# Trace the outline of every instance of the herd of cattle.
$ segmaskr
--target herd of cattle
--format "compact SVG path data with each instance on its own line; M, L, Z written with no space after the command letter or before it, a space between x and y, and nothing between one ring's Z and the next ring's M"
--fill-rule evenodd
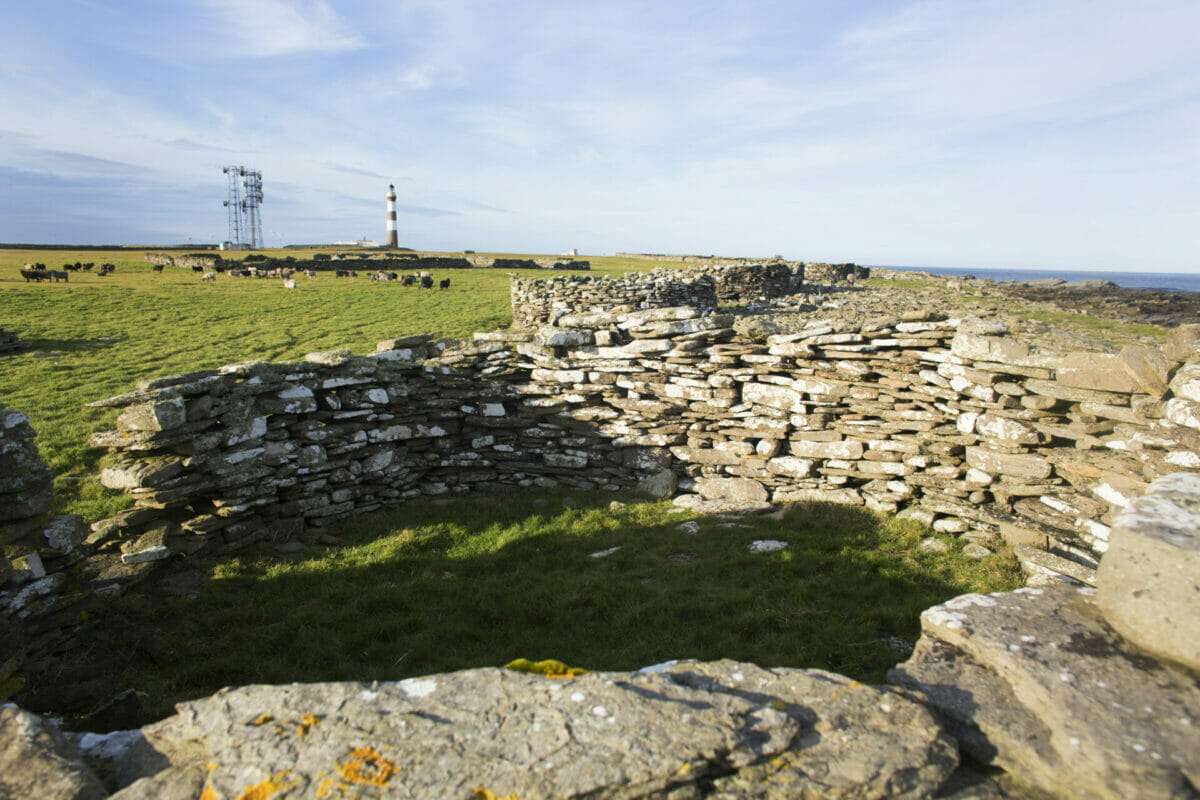
M212 272L201 266L192 266L193 272L202 273L201 281L208 282L216 280L218 273L225 273L232 277L281 278L286 289L296 289L295 269L281 267L265 268L256 267L228 268L217 265ZM91 271L95 265L90 263L63 264L63 270L49 270L43 263L25 264L20 271L25 281L69 281L69 273L73 271ZM425 271L401 275L393 271L378 270L367 274L370 281L398 281L403 286L414 286L432 290L434 281L431 273ZM334 276L338 278L358 278L357 271L337 269ZM116 270L114 264L102 263L96 274L102 277ZM438 281L439 289L448 289L451 281L448 277ZM306 269L302 273L309 278L316 278L316 270ZM157 273L163 273L164 265L156 264L151 269Z
M27 283L31 281L39 282L46 281L56 282L60 281L69 282L70 272L86 271L90 272L95 266L94 262L83 263L77 262L64 264L62 270L49 270L44 263L25 263L19 272ZM114 265L110 263L101 264L96 274L102 277L116 270Z

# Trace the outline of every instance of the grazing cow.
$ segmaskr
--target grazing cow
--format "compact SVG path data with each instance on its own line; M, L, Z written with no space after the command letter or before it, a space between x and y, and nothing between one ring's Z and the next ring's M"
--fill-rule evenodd
M422 275L420 281L419 288L426 289L432 289L433 284L433 280L431 276L427 275Z
M336 269L335 273L335 277L338 278L349 277L349 271L344 269Z
M226 267L221 265L217 265L213 268L217 273L222 274L226 272Z
M406 274L401 280L401 284L404 286L414 286L416 282L416 274Z
M286 279L284 280L293 278L294 274L294 268L288 268L278 272L279 277Z
M81 265L77 262L74 264L68 263L64 263L63 269L67 271L79 271Z
M89 263L82 265L82 269L85 271L89 271L93 268L94 262L91 263Z
M81 265L79 262L75 262L77 267L81 267L85 270L90 270L94 266L94 262L88 262Z
M43 273L32 269L21 269L20 273L27 283L32 280L40 283L44 278Z
M316 278L316 271L312 269L305 269L304 274L309 278Z
M285 289L295 289L297 286L297 280L289 278L283 280L283 285Z
M216 277L216 272L208 272L203 274L201 278L202 281L215 281Z
M195 272L201 273L205 271L205 267L198 265L194 265L190 268Z
M65 282L69 282L69 272L64 270L60 271L49 271L50 276L55 283L61 280Z
M115 271L115 265L111 263L105 263L101 265L101 271L105 271L110 273ZM93 265L89 263L90 264L85 264L85 269L89 269Z
M358 273L355 271L351 270L350 272L349 270L349 277L358 277Z
M162 273L164 268L164 264L156 264L152 266L152 270L157 273Z
M451 279L448 277L439 282L439 287L441 290L445 290L449 288Z

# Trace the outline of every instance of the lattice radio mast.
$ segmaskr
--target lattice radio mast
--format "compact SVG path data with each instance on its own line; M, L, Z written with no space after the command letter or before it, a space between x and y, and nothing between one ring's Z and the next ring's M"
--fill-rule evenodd
M252 170L242 166L228 166L223 168L223 173L227 176L228 196L224 203L228 211L228 240L232 246L243 249L247 248L252 249L262 247L263 243L260 207L263 197L261 171Z

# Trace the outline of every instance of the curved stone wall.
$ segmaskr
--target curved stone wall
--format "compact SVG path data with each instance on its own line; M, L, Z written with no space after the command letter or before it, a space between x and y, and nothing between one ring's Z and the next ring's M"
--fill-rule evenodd
M1200 364L1173 365L1159 350L1131 346L1119 353L1043 353L983 320L881 318L859 325L832 319L814 320L798 332L757 341L735 335L730 316L680 307L564 314L534 332L480 334L474 342L431 342L422 337L384 342L370 358L315 353L304 364L247 364L151 382L131 394L96 403L124 408L116 430L92 438L115 453L101 480L178 525L147 541L122 518L95 525L131 559L210 546L233 547L249 537L301 535L304 529L420 494L467 491L488 483L626 488L667 469L700 501L831 500L914 516L942 531L986 542L998 535L1019 545L1028 564L1090 582L1114 515L1157 476L1200 467Z

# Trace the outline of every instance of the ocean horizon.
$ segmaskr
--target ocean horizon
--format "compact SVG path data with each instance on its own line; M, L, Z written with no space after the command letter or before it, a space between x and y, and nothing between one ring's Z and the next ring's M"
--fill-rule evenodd
M972 276L978 279L991 279L997 281L1026 281L1050 278L1059 278L1070 282L1095 279L1111 281L1124 288L1137 289L1155 289L1200 292L1200 273L1167 273L1088 270L1024 269L1011 269L964 267L933 267L905 265L870 265L885 269L928 272L935 275L954 276Z

